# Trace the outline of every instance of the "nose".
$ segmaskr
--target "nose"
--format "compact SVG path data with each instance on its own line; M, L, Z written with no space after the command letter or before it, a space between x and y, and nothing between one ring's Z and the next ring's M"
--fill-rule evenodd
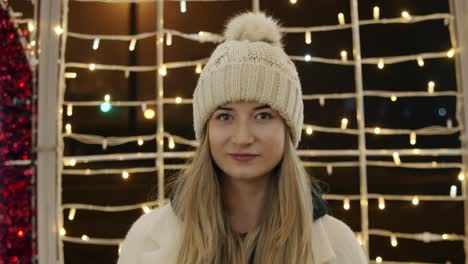
M254 136L251 130L251 128L248 122L238 122L234 129L232 137L232 142L239 145L248 144L252 143L254 140Z

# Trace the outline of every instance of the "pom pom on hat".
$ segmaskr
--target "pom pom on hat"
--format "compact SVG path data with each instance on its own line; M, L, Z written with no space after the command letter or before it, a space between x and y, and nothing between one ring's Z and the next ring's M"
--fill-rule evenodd
M277 20L260 12L256 13L251 12L247 12L236 16L228 21L224 34L226 40L247 40L251 42L255 42L260 41L268 43L273 46L282 48L282 41L281 43L282 36L280 31L280 27Z

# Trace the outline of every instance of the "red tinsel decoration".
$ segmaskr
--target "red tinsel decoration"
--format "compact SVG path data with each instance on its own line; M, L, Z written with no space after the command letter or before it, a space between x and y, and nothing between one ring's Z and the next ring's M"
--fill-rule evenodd
M31 263L33 256L35 256L33 239L32 220L35 213L32 207L32 195L34 186L33 175L33 166L15 166L7 164L9 160L32 160L31 131L32 121L32 73L24 49L20 43L17 29L10 19L8 12L0 6L0 264L21 263Z

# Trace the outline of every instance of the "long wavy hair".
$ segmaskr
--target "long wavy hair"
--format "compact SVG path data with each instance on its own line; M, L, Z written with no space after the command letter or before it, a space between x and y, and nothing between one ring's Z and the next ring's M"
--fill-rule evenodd
M195 154L187 163L186 169L179 172L174 181L173 205L177 216L182 220L182 238L177 263L212 264L247 264L250 256L255 248L254 264L313 263L312 242L311 229L313 220L312 185L317 183L309 175L301 163L291 139L289 129L285 129L285 150L282 159L269 176L273 177L268 188L265 207L266 213L262 223L252 231L243 240L228 224L223 203L222 173L212 159L208 142L208 130L205 125L202 141Z

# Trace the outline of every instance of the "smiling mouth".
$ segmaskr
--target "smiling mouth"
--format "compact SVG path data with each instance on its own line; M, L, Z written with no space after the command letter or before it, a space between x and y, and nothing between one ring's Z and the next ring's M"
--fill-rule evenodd
M254 159L259 155L241 155L229 154L229 156L231 156L234 160L241 161L249 161Z

